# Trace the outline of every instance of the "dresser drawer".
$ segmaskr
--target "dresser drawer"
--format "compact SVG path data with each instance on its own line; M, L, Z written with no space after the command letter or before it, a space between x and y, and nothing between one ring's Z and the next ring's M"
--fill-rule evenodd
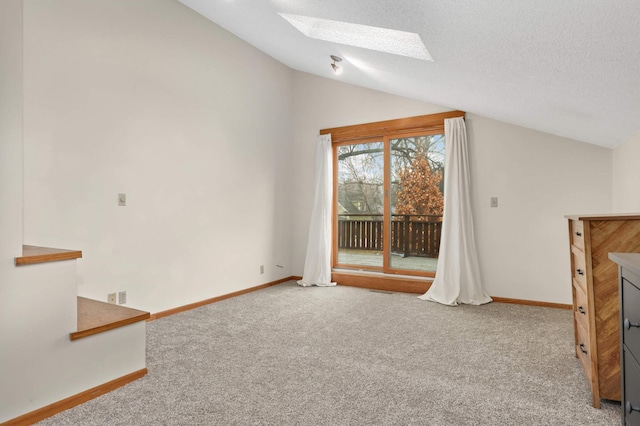
M582 323L585 330L588 330L588 324L589 312L587 298L584 289L574 279L575 305L575 311L574 313L577 321Z
M622 401L622 407L625 412L625 425L640 425L640 410L640 396L640 371L638 365L626 349L624 352L624 401Z
M582 221L578 220L572 220L571 230L572 228L571 242L574 246L584 251L585 244L584 243L584 226Z
M622 306L623 310L622 315L623 325L623 343L633 354L636 358L640 359L640 290L624 278L623 280L623 301Z
M578 342L576 346L576 355L579 359L581 363L586 376L588 382L591 387L591 379L592 375L591 368L590 350L589 339L589 335L586 329L582 326L581 322L576 321L576 326L578 333Z
M573 276L580 285L585 292L587 287L586 282L586 264L584 255L585 254L578 250L572 250L573 254Z

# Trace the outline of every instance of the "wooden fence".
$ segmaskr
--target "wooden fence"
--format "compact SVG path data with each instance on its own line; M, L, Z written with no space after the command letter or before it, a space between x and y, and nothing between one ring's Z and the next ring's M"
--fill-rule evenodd
M391 252L405 256L438 257L440 240L442 225L442 215L392 215L391 226ZM337 236L339 249L350 249L382 251L384 246L383 214L340 214L338 218L338 231Z

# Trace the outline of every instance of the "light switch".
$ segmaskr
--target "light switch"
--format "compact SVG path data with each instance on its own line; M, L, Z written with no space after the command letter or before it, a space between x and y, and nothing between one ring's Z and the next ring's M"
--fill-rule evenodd
M491 197L491 206L492 208L495 207L497 208L498 206L498 197Z
M126 206L126 194L123 193L119 193L118 196L118 206Z

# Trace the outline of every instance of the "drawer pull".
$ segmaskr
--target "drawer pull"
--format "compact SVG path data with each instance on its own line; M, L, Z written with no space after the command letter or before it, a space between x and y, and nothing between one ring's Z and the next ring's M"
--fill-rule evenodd
M586 311L584 310L582 306L578 306L578 311L582 314L586 315Z
M584 271L582 269L578 269L576 270L577 274L582 276L584 275Z
M585 350L585 347L583 343L581 343L580 342L579 347L582 352L582 353L587 354L589 353Z
M631 405L631 402L627 401L626 404L626 409L627 413L631 414L633 411L640 412L640 408L639 407L635 407Z
M577 235L575 236L582 237L582 233L580 232L576 232L575 234Z
M640 328L640 324L637 324L631 323L629 319L627 317L624 321L624 326L625 330L629 330L633 327Z

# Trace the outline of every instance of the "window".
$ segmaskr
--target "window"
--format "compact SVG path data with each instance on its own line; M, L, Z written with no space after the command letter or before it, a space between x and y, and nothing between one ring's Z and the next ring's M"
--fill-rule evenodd
M442 224L445 147L444 118L465 116L463 112L454 111L446 113L322 130L322 134L331 133L334 153L333 266L337 268L380 272L388 274L435 276Z

